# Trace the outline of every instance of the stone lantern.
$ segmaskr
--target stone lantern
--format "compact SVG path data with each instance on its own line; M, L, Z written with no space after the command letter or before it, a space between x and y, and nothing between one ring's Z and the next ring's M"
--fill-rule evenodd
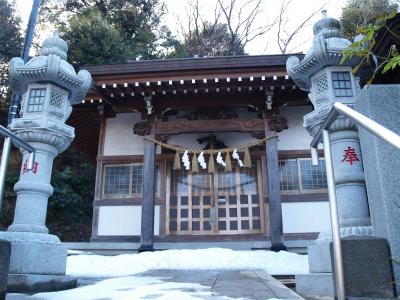
M326 15L326 11L322 11L323 17L313 26L314 38L311 48L301 61L296 57L290 57L287 61L287 70L289 75L301 89L309 92L309 97L314 107L314 111L304 116L304 126L313 137L324 121L335 102L340 102L352 107L360 90L359 78L353 75L351 68L359 63L358 57L341 63L342 51L352 43L341 36L339 21ZM346 117L339 116L329 130L330 135L338 205L340 233L342 237L353 235L372 235L372 230L369 212L358 130L356 124ZM333 287L329 245L331 238L331 232L322 232L317 240L308 245L310 274L296 277L297 290L306 294L333 295Z
M67 149L74 138L74 128L65 124L72 111L71 105L79 103L84 97L91 84L91 75L83 69L77 74L71 65L66 61L68 46L56 33L53 37L48 38L44 42L39 56L33 58L25 64L21 58L13 58L9 65L9 75L10 87L13 92L22 95L20 118L13 119L8 129L35 148L36 152L35 164L32 171L27 170L28 153L21 150L23 155L19 181L15 184L14 189L17 195L15 213L13 222L6 232L0 232L0 238L12 242L8 283L10 291L35 288L34 290L58 288L67 286L72 283L65 278L67 250L57 236L49 234L45 224L46 218L48 198L52 195L53 189L50 183L53 160L61 152Z

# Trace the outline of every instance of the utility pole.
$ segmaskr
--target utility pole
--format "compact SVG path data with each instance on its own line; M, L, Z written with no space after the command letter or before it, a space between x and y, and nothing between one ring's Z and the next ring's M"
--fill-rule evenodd
M36 22L41 0L33 0L32 8L30 16L28 23L24 42L23 49L21 56L25 63L29 60L29 54L32 43ZM0 180L3 182L0 182L0 204L3 197L5 188L5 182L8 164L9 157L11 149L12 142L10 137L6 137L4 141L3 148L0 165ZM21 101L21 96L13 93L11 98L8 117L8 125L10 125L13 119L17 117L18 109L19 105Z
M30 16L27 27L26 35L25 36L23 48L21 56L25 63L29 60L29 54L32 43L36 22L41 0L33 0L32 8ZM14 93L13 92L9 109L8 120L8 126L12 121L17 115L21 96ZM4 155L4 150L3 153Z

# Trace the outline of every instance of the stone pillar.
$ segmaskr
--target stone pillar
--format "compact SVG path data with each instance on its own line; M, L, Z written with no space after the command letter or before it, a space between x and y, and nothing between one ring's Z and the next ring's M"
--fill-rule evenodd
M386 238L389 244L392 259L391 262L393 268L397 292L400 293L400 246L400 151L382 140L372 135L371 133L360 127L360 136L367 187L368 198L374 235L381 237ZM362 90L358 97L356 104L356 110L396 133L400 136L400 124L399 120L400 112L400 85L371 85L366 89Z
M48 199L53 193L53 189L50 183L51 179L53 160L59 153L67 149L74 138L74 128L65 124L72 110L71 105L81 102L91 84L91 75L83 69L77 75L72 66L66 62L68 45L56 35L45 40L40 55L31 59L26 65L21 58L13 58L9 65L9 76L10 88L14 93L24 96L21 105L20 118L13 119L9 127L14 134L32 146L35 150L36 155L33 170L27 170L28 153L23 151L22 163L19 180L14 187L17 197L14 218L13 222L6 232L0 232L0 238L11 242L10 266L8 280L8 289L12 292L34 292L70 288L76 285L76 280L65 276L66 269L67 249L61 242L57 236L49 234L45 223L46 219Z
M266 151L266 162L268 194L269 204L270 229L271 241L271 250L274 251L286 250L284 243L283 231L281 198L280 187L279 167L278 160L277 142L277 138L273 138L266 141L265 147Z
M332 156L335 178L338 208L340 232L342 237L354 235L371 235L372 231L365 183L365 178L357 127L352 121L345 117L339 116L329 129L331 144ZM321 123L309 125L307 128L311 135L315 134ZM318 239L331 239L331 232L321 232ZM305 116L305 124L307 124L314 115L313 114ZM347 104L352 106L354 104Z
M138 250L140 252L149 251L153 251L154 227L154 220L155 198L155 183L156 173L155 175L156 167L155 163L156 151L156 145L152 142L144 140L144 150L143 187L142 210L140 246ZM155 137L152 134L151 137Z
M40 136L46 136L46 139L50 140L52 136L47 133L37 132L30 132L31 135L29 144L35 148L35 168L33 172L29 172L25 169L29 154L24 151L22 160L23 162L20 172L20 178L14 187L17 197L14 218L12 225L8 229L8 231L21 232L49 233L45 224L48 198L53 194L53 189L50 183L53 159L58 155L59 151L55 145L40 143ZM69 146L69 140L64 142ZM24 139L28 137L19 135Z
M24 150L20 174L20 178L14 187L17 197L13 223L9 227L7 232L0 232L0 238L11 240L13 242L10 263L10 273L13 278L20 278L16 274L57 275L65 275L67 253L67 249L61 242L57 236L48 234L48 230L45 224L46 219L48 199L53 193L53 189L50 183L51 177L53 160L58 154L69 146L73 138L62 133L50 132L44 129L31 129L30 131L15 128L23 122L20 118L14 120L11 127L17 136L30 144L36 151L34 168L31 172L26 169L29 154Z
M362 161L359 137L357 128L353 122L347 118L341 117L331 126L330 133L331 145L336 187L336 192L338 204L339 223L341 236L360 235L368 235L372 234L366 190L364 170Z

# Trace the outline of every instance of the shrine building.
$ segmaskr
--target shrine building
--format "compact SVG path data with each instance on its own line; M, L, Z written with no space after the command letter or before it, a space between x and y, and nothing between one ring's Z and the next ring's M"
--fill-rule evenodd
M319 232L329 230L330 224L325 166L322 159L319 166L312 167L309 148L311 137L303 126L303 116L313 109L306 92L299 89L286 73L286 61L290 55L261 55L253 56L214 57L133 61L123 64L86 66L93 77L93 87L82 103L76 106L69 123L76 128L75 147L97 164L91 241L140 242L144 250L157 242L248 241L266 241L272 248L279 249L291 243L315 239ZM205 150L203 165L198 163L199 151L193 160L193 150ZM212 158L214 166L210 169L210 150L215 150ZM229 149L218 157L218 149ZM182 149L176 162L176 148ZM184 158L184 150L188 150L188 158ZM232 157L234 149L240 156ZM230 163L227 168L226 154ZM246 149L250 155L245 158Z

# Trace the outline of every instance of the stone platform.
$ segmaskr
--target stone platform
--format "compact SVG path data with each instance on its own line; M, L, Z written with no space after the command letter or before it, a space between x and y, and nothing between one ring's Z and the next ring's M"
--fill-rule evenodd
M199 292L194 289L190 289L190 300L193 297L200 299L212 299L216 300L221 299L245 299L249 300L282 299L300 300L304 299L275 279L264 271L233 271L221 270L217 271L199 270L154 270L135 275L135 277L152 278L152 277L167 283L171 283L170 289L174 289L173 283L193 283L201 285L204 289ZM14 294L10 293L5 300L46 300L46 297L23 295L25 294ZM79 278L78 285L82 286L87 285L91 285L106 278ZM159 290L157 296L163 298L162 291ZM146 297L140 299L154 299ZM94 296L93 300L99 298ZM110 298L100 298L104 300ZM208 292L206 296L204 291ZM85 299L87 299L87 293Z
M172 282L196 283L210 287L210 291L220 295L231 298L241 298L255 300L262 300L271 298L299 300L303 298L282 284L264 271L227 271L223 270L219 271L191 271L157 270L143 273L140 275L147 276L160 276L167 279L163 279ZM211 299L219 299L217 296Z

